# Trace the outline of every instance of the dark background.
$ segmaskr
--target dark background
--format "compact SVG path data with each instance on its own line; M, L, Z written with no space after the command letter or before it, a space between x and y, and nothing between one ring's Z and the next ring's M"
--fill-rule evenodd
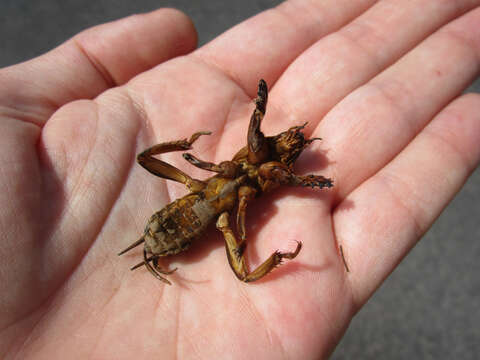
M480 280L480 229L478 213L480 209L480 172L478 168L465 186L425 236L367 304L353 320L348 332L335 351L332 359L478 359L480 352ZM46 0L38 1L16 0L0 0L0 67L14 64L44 53L85 28L136 13L149 11L161 7L175 7L184 11L193 19L199 34L199 45L205 44L219 34L245 19L281 2L272 0L225 1L157 0ZM480 92L480 80L478 79L468 91Z

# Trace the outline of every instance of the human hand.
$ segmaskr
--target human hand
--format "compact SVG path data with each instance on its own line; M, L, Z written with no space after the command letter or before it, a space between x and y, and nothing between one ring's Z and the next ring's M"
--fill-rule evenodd
M215 358L228 353L231 358L317 358L329 355L353 316L431 224L479 162L478 94L455 98L477 74L480 13L477 1L440 2L431 0L422 3L373 1L334 3L287 2L244 23L192 54L164 62L194 49L195 32L183 14L164 10L91 29L44 56L0 71L2 185L0 222L4 241L1 250L2 321L1 354L3 358L102 358ZM256 265L275 249L293 249L293 238L305 244L300 254L260 282L248 285L237 281L229 267L220 235L213 231L168 265L180 270L169 278L175 284L168 288L143 270L128 271L128 267L141 260L140 250L120 259L114 254L139 237L149 215L186 191L180 186L159 180L134 164L136 154L155 143L187 137L198 130L211 130L214 134L195 143L195 153L216 162L230 158L244 143L258 78L265 77L271 89L263 130L268 136L309 120L309 135L323 137L323 143L313 145L298 161L299 168L334 178L335 188L324 192L288 189L260 198L249 208L247 257ZM168 162L199 178L209 175L188 165L178 153L165 156ZM346 274L336 245L341 244L351 272ZM318 157L323 151L328 163Z

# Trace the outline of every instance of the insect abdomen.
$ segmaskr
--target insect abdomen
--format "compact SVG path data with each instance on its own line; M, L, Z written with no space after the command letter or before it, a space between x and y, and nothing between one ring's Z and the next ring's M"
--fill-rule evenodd
M203 233L209 224L215 217L218 214L214 207L198 193L187 195L169 204L161 210L152 215L146 227L144 236L145 240L145 245L147 252L160 256L173 255L185 250L189 247L192 241Z

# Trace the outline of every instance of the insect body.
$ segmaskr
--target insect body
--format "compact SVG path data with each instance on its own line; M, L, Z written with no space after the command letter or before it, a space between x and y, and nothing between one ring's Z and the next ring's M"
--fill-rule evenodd
M321 187L333 187L331 179L316 175L299 176L293 172L293 164L305 147L318 138L306 139L301 130L307 125L293 127L275 136L265 137L260 130L260 124L265 113L268 95L267 84L261 79L258 86L258 95L255 101L256 107L251 118L247 135L247 145L236 154L231 161L226 161L216 164L201 160L186 152L182 157L195 166L218 174L203 181L194 179L171 165L153 157L153 155L174 151L189 150L194 142L201 136L211 134L207 132L197 132L188 139L157 144L138 155L137 160L145 169L157 176L182 183L190 190L189 194L172 202L159 211L152 215L140 239L118 254L121 255L144 242L143 261L132 268L132 270L143 265L157 278L166 283L171 284L163 275L168 275L177 269L166 271L159 266L158 261L160 257L177 254L188 249L192 242L201 236L210 223L216 220L216 226L224 235L228 261L236 276L241 280L247 282L255 281L268 273L284 259L293 259L302 248L299 241L294 252L282 252L276 251L251 273L246 265L244 253L246 242L245 220L247 204L262 193L271 191L281 185ZM239 240L234 234L228 221L229 215L238 205L236 224Z

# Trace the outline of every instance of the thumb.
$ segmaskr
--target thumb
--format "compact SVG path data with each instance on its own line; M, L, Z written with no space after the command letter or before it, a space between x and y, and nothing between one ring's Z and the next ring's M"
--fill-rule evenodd
M53 50L32 60L0 70L0 105L3 110L1 116L28 121L42 126L57 109L68 102L79 99L92 99L108 88L125 83L134 76L172 58L192 51L196 47L197 36L193 25L189 18L178 10L170 9L161 9L150 13L130 16L126 18L87 29Z

